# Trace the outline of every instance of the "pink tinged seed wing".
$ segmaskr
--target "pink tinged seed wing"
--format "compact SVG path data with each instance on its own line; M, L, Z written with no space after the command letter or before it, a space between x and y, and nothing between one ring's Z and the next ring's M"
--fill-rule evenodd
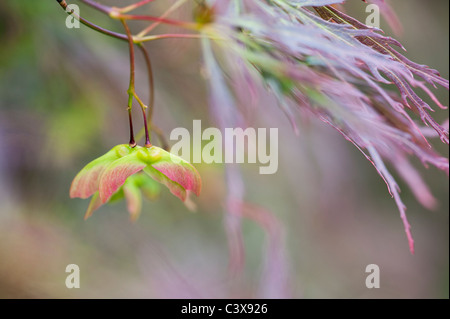
M70 197L73 198L79 197L80 198L85 199L89 197L98 191L99 181L101 175L107 166L111 164L115 160L119 158L115 151L112 150L107 153L91 162L84 167L76 176L73 181L70 190Z
M91 199L87 211L86 211L84 219L86 220L91 217L94 212L95 211L100 207L103 205L103 204L100 199L99 194L100 193L96 192Z
M183 165L179 164L167 163L159 163L151 166L171 180L181 185L185 190L189 190L193 192L198 196L200 195L201 187L201 181L200 177L195 168L191 167L187 167Z
M156 181L164 185L169 189L171 193L179 198L184 202L186 199L186 191L181 185L174 181L173 181L166 176L162 173L154 168L150 166L147 166L144 170L145 174L146 173L152 178Z
M102 156L92 161L83 168L77 175L74 179L71 186L70 193L71 198L79 197L84 199L89 197L98 191L99 181L102 174L106 167L116 160L131 153L134 150L126 144L116 146Z
M124 193L127 203L127 208L130 214L130 217L133 222L137 220L139 217L141 212L142 206L142 197L141 192L139 188L134 181L130 181L128 180L124 183L123 188Z
M142 170L147 164L138 158L137 159L136 153L132 153L115 161L108 166L103 172L100 178L99 185L99 193L102 203L106 203L110 198L125 182L128 177Z
M178 157L163 150L162 150L162 155L161 159L156 162L151 164L152 167L157 170L169 179L179 184L186 190L192 191L199 197L201 190L201 178L197 170L189 163Z

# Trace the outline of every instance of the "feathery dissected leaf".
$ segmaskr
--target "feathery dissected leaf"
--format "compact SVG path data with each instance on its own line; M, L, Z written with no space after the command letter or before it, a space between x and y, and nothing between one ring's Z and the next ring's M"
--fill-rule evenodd
M395 12L388 3L384 0L368 0L368 2L377 5L381 12L382 12L385 19L396 35L400 35L403 31L403 27L396 13Z
M331 6L343 1L274 0L264 1L249 0L242 6L232 1L228 2L229 10L225 10L222 3L221 13L214 22L204 28L205 34L214 36L216 44L221 50L213 50L210 40L203 40L203 52L211 90L211 108L215 113L218 105L225 107L237 104L242 94L235 88L250 87L253 95L258 86L264 85L274 93L283 112L293 121L292 110L301 108L334 128L357 147L374 166L385 181L397 205L404 223L411 251L414 249L410 227L405 214L405 206L401 200L397 183L386 167L385 160L398 167L397 162L409 163L407 158L414 154L425 166L430 164L448 173L448 160L434 151L423 133L423 129L411 113L418 115L424 124L432 127L443 142L448 144L448 128L437 123L430 114L432 107L420 98L414 89L421 89L441 108L445 108L425 85L439 85L448 89L448 81L442 78L437 71L411 61L395 50L393 46L404 48L397 40L379 33L378 29L367 26ZM435 203L417 173L408 181L419 200L427 207L432 207ZM308 10L306 6L313 6L319 16ZM404 175L406 170L399 168L400 175ZM241 66L239 71L232 64ZM386 90L388 85L395 90Z
M409 71L425 80L428 83L433 85L438 84L448 89L449 85L448 80L444 79L440 76L439 72L424 65L420 65L411 61L392 48L391 45L402 47L397 41L391 38L375 34L371 36L360 36L354 37L363 44L404 65ZM423 122L432 126L436 130L443 141L448 144L448 132L442 127L429 115L428 111L433 111L431 107L414 92L411 86L422 86L411 76L400 71L386 69L381 69L388 78L397 86L401 93L404 104L419 114ZM341 24L348 24L359 30L369 30L370 28L353 18L337 10L330 6L314 8L322 18ZM426 91L433 98L432 92ZM412 105L407 102L410 101Z

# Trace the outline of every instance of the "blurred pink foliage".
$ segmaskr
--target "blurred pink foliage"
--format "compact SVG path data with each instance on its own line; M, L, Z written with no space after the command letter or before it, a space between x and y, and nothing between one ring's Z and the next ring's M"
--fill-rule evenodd
M386 167L385 161L392 163L409 185L420 202L427 208L433 208L436 202L420 176L409 162L408 157L414 155L426 166L430 164L448 173L448 160L435 152L422 132L423 128L411 117L408 110L419 116L424 124L433 128L436 134L444 143L449 144L448 129L435 121L429 112L433 110L430 105L417 95L414 89L422 89L439 108L445 109L430 90L417 77L434 86L439 85L448 89L449 81L441 77L437 71L410 61L391 46L404 47L396 40L381 34L380 30L367 26L331 6L344 1L340 0L311 1L307 0L285 1L278 0L270 2L250 1L239 3L231 1L214 2L215 21L204 33L216 35L219 40L203 40L203 49L210 89L210 103L213 116L221 128L246 125L241 112L246 108L258 109L255 87L264 86L270 90L278 100L278 105L289 118L294 130L298 132L294 115L299 108L304 109L339 131L345 138L355 145L374 166L386 183L390 193L395 200L404 224L411 252L414 253L414 243L397 182ZM388 20L396 31L400 31L398 21L389 6L382 1L375 1L387 15ZM233 169L230 190L231 201L242 200L243 192L236 194L236 184L243 184L236 176L238 169ZM305 7L314 5L319 17ZM386 90L385 85L395 86L398 91ZM212 50L213 41L220 50ZM236 247L233 255L242 255ZM248 96L246 104L242 104L244 95ZM241 92L246 87L249 94ZM228 227L236 228L235 222Z

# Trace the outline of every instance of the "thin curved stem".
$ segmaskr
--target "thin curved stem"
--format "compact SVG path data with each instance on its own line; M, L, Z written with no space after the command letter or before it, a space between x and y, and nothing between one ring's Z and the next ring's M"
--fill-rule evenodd
M56 0L65 11L70 15L72 15L84 25L94 30L106 35L119 39L127 41L128 37L124 34L117 33L103 28L83 18L75 13L74 10L70 11L67 11L68 3L64 0Z
M147 106L143 103L135 91L135 58L134 43L132 35L130 30L125 20L122 19L121 21L125 29L128 38L130 57L130 82L128 92L129 97L128 102L128 108L131 113L133 97L137 100L141 107L143 115L146 141L145 144L146 147L151 147L150 139L147 122L146 110Z
M194 30L199 30L200 26L198 24L194 23L186 22L175 20L158 17L151 16L147 15L134 15L122 14L119 12L112 11L110 14L111 17L116 19L125 20L136 20L149 21L153 21L170 25L178 26L184 28Z
M147 36L140 38L138 43L141 43L155 40L173 38L195 39L199 39L207 37L209 38L210 37L203 35L205 34L160 34L162 35L157 35Z
M140 48L145 60L146 64L148 77L149 91L149 101L148 108L149 106L148 117L148 124L150 128L149 131L151 132L152 123L154 106L154 85L153 70L151 61L150 56L147 50L143 44L139 42L138 47Z
M96 9L97 10L109 15L114 9L111 7L104 5L101 4L91 0L80 0L84 3Z
M126 13L136 9L137 8L146 4L155 0L143 0L139 2L120 9L117 9L122 13Z
M90 6L99 11L108 15L112 18L120 20L127 34L118 33L101 27L76 14L74 10L68 11L67 9L68 5L66 0L56 0L65 11L70 15L72 15L84 25L103 34L128 42L130 55L130 81L128 91L128 102L127 107L129 120L130 134L130 146L135 148L136 144L133 127L132 110L133 99L136 99L142 110L144 122L144 128L146 140L146 147L151 147L151 131L156 133L161 144L164 149L168 149L169 145L161 129L153 124L154 96L154 83L151 60L147 50L144 46L143 42L167 38L202 38L206 35L198 34L165 34L149 36L143 36L162 23L173 25L195 30L199 29L198 24L166 19L168 15L188 0L180 0L170 7L161 17L157 17L137 15L129 15L123 14L148 3L154 0L144 0L132 5L122 8L122 9L103 5L91 0L80 0L85 4ZM143 53L147 68L149 84L149 106L145 105L136 93L135 88L135 57L134 44L137 44ZM155 21L149 27L136 36L133 36L125 20L140 20ZM146 111L149 107L148 118Z
M191 29L198 29L198 25L194 23L191 23L174 20L157 17L150 16L146 15L130 15L122 13L122 9L110 7L103 5L91 0L80 0L84 3L104 13L109 15L111 18L123 20L140 20L155 21L155 22L178 26ZM141 1L141 5L142 5L151 1ZM137 4L129 6L130 7L137 8ZM124 12L132 11L127 9L128 7L126 7ZM59 2L61 1L57 0Z
M161 128L159 128L156 124L152 123L151 130L155 134L159 141L160 145L160 147L167 151L170 151L169 146L170 146L167 139L164 134ZM144 128L142 128L136 135L136 139L138 140L143 137L144 133Z
M153 124L152 127L153 132L156 133L156 134L158 138L162 148L167 151L169 151L169 144L162 130L157 126Z
M101 27L97 25L78 15L72 10L67 12L70 15L72 15L84 25L92 29L101 33L124 41L128 41L128 36L125 34L115 32ZM147 42L160 39L171 38L201 38L205 35L187 34L166 34L142 37L139 33L137 36L132 36L133 42L137 44L144 42ZM108 7L99 4L89 0L80 0L85 3L105 13L109 14L115 11ZM68 3L64 0L56 0L65 11L67 11ZM158 20L157 24L161 23L168 20L161 19L154 17L150 17L154 20ZM190 24L190 28L194 29L198 29L195 24ZM185 25L181 21L179 25Z
M160 143L161 147L167 151L169 151L169 144L167 140L164 135L163 131L157 126L153 124L154 102L154 82L152 66L150 56L148 51L142 43L139 43L138 45L143 55L146 62L148 76L149 88L149 108L147 121L149 129L150 137L151 137L152 130L157 136ZM138 133L138 136L142 136L144 132L142 131Z
M128 38L130 57L130 78L128 92L128 111L130 119L130 146L134 147L136 144L134 137L131 117L132 107L133 98L135 94L135 61L134 48L134 44L130 30L127 24L123 19L121 21L126 31Z
M137 144L134 137L133 124L132 117L131 108L128 108L129 125L130 133L130 138L129 145L134 148Z
M177 2L173 4L170 8L161 15L160 18L164 18L168 17L171 13L177 9L188 0L178 0ZM139 33L138 33L137 37L142 37L146 35L159 25L162 23L158 21L153 23L145 29Z

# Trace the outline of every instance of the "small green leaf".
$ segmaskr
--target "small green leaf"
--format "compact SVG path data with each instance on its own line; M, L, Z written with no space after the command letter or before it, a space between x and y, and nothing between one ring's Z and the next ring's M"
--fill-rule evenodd
M127 201L127 208L130 214L131 219L132 221L136 221L140 215L142 207L142 197L141 192L138 186L136 185L135 180L131 179L133 180L128 179L124 184L123 187L123 192Z

